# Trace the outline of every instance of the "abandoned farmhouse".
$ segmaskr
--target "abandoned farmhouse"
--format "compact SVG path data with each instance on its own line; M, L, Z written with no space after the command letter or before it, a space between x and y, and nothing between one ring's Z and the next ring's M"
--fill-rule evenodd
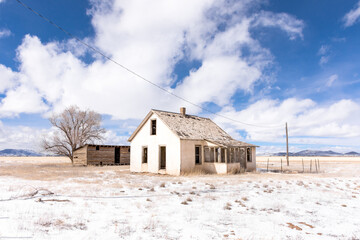
M81 147L74 151L73 156L73 164L76 165L130 165L130 146L126 146L104 145L96 145L88 144L82 147Z
M256 146L251 144L235 140L210 119L186 114L186 108L181 108L180 113L176 113L157 110L151 110L147 115L128 140L131 144L130 169L133 172L140 172L163 173L174 175L195 171L203 171L211 173L218 173L222 174L241 170L252 171L256 169Z

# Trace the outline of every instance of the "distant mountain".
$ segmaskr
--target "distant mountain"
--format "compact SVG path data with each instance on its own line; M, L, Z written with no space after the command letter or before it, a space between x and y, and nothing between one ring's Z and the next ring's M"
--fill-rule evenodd
M42 156L42 154L36 152L31 150L19 149L5 149L1 151L0 152L0 156Z
M350 156L360 156L360 153L359 153L352 151L347 153L346 153L343 155Z
M294 152L289 152L289 156L360 156L360 153L354 152L355 151L349 152L344 154L336 152L330 150L326 151L314 150L305 150L301 151L293 153ZM278 152L280 153L269 154L272 156L286 156L286 152Z
M340 156L344 154L336 152L329 150L330 151L325 151L309 150L304 150L299 152L298 152L293 156Z

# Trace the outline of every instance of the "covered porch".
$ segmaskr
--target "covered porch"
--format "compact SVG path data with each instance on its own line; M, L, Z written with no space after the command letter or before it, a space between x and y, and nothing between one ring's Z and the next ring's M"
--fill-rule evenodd
M238 173L247 171L251 171L254 169L253 164L254 166L256 146L238 146L237 142L230 144L224 145L226 144L211 141L207 141L202 147L202 157L201 155L202 163L202 169L207 172L212 173L224 174L229 173Z

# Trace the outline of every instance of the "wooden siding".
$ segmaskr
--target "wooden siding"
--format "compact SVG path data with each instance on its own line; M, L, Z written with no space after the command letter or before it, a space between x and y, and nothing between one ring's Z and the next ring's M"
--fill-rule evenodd
M115 147L108 147L98 146L100 150L96 150L96 146L88 146L87 161L89 166L90 165L111 165L115 164Z
M124 165L130 165L130 146L118 146L96 145L87 145L75 151L74 152L74 160L73 164L76 165L113 165L117 164ZM120 148L120 163L115 163L115 148Z
M120 149L120 164L123 165L130 165L130 146L121 146Z
M73 164L76 165L87 165L87 147L89 146L85 146L81 148L76 150L73 154Z

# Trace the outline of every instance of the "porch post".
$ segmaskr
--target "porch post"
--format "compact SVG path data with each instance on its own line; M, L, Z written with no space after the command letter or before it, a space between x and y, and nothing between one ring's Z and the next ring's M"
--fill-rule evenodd
M227 165L228 162L228 158L227 157L228 153L227 155L228 148L225 148L225 153L224 151L225 155L225 162Z
M221 163L222 161L222 155L221 157L222 148L220 147L217 149L219 150L218 155L218 162Z

